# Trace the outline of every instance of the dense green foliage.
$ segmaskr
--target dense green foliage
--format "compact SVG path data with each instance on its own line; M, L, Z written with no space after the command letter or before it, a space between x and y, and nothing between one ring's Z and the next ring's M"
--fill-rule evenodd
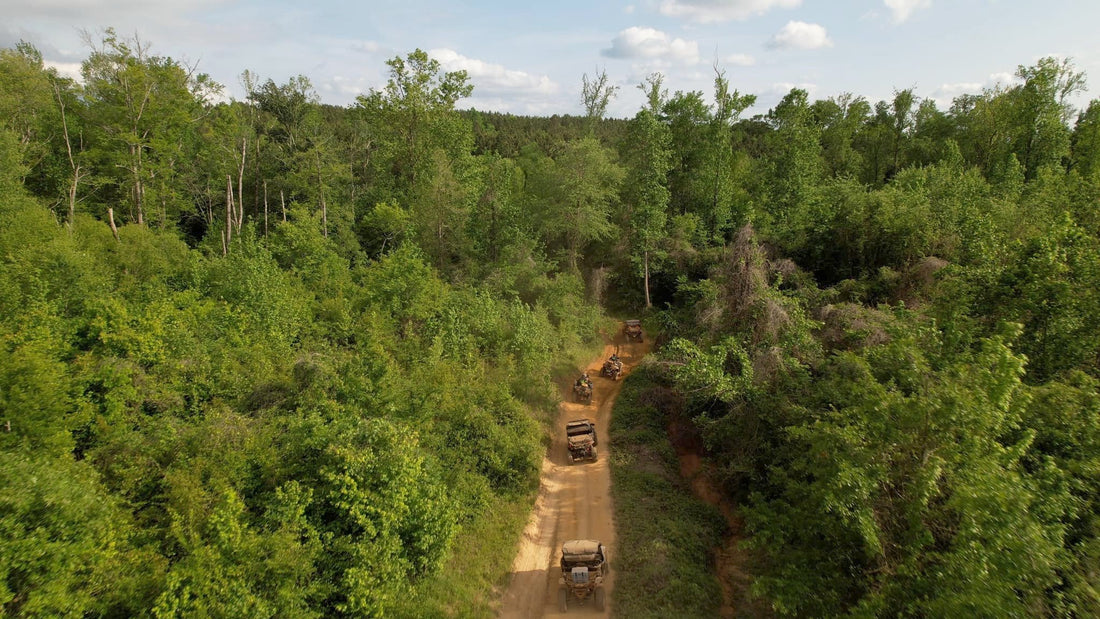
M487 592L504 574L537 477L545 421L557 402L553 371L593 342L601 322L576 269L559 268L516 210L528 198L516 185L515 162L472 154L473 131L451 108L469 89L464 73L444 73L420 51L392 62L392 83L330 123L305 79L255 85L248 102L211 106L202 97L206 82L170 59L150 56L143 44L109 35L86 63L84 87L57 77L27 46L0 54L4 110L11 120L0 133L0 250L0 504L5 541L0 556L0 614L27 616L338 616L423 615L449 606L461 616L490 613ZM129 117L133 93L149 99L141 118ZM452 581L438 581L446 564L466 592L456 600ZM367 148L369 166L354 170L355 148ZM487 209L500 215L493 221L463 217ZM490 247L476 243L489 228L498 236ZM585 142L586 152L608 159L598 144ZM457 560L456 553L479 554L489 561ZM470 546L494 541L492 552ZM371 134L369 148L355 138Z
M750 534L748 545L766 556L753 588L779 614L881 616L1091 616L1100 611L1097 582L1097 380L1100 376L1096 328L1100 230L1096 218L1098 178L1075 161L1090 161L1088 113L1071 129L1065 97L1084 83L1070 64L1046 60L1019 70L1020 86L961 98L946 115L925 101L915 110L911 91L871 110L858 98L811 103L795 90L756 125L743 123L738 141L752 153L763 181L747 189L762 205L726 246L683 258L674 298L660 316L674 337L660 354L667 375L684 395L732 500L740 505ZM978 131L1003 131L1002 151L982 150Z
M753 591L779 613L800 615L1100 615L1100 467L1100 104L1078 113L1067 103L1086 83L1070 62L1046 58L1018 69L1018 83L957 98L946 111L906 90L874 105L853 94L816 102L797 88L765 115L741 118L756 98L734 91L719 70L713 94L662 91L660 75L644 83L647 105L631 120L601 119L614 88L603 75L584 82L586 116L543 119L453 110L472 85L419 50L389 61L389 81L345 109L322 105L305 76L279 84L245 72L246 99L212 104L221 86L141 42L108 32L91 48L80 83L59 77L28 44L0 51L0 527L0 606L5 614L31 616L286 616L487 615L535 481L545 419L557 399L552 379L604 326L596 302L637 311L651 304L669 339L660 354L661 378L681 393L762 563ZM659 428L656 410L643 407L645 424Z

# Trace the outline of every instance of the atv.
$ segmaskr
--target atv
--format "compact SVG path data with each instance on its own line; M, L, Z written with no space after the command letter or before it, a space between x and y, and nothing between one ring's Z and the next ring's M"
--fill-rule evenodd
M580 402L590 403L593 395L593 387L590 380L578 380L573 387L573 392L575 401Z
M617 381L622 376L622 362L617 354L613 354L603 365L601 369L601 375Z

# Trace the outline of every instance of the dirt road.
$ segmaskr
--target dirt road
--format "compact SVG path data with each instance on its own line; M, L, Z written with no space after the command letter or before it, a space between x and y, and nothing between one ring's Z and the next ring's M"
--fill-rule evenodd
M605 612L599 613L591 602L583 606L573 605L565 616L557 611L557 595L562 542L572 539L595 539L603 542L614 565L616 545L608 463L613 447L608 439L609 422L614 400L621 388L622 380L614 381L598 375L602 362L617 350L623 362L624 378L648 351L648 343L624 343L621 335L605 348L601 357L586 366L595 386L591 404L573 403L571 382L562 385L563 397L553 443L542 464L539 494L530 520L524 531L513 567L512 579L503 599L500 617L509 619L574 616L610 616L611 594L614 584L614 569L605 583L608 602ZM564 436L565 421L588 417L596 422L599 440L597 460L570 464Z

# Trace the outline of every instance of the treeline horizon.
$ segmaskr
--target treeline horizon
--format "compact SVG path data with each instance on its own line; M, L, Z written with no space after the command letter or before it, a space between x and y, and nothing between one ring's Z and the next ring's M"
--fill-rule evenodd
M454 108L473 89L465 72L446 72L421 49L388 61L389 81L346 107L323 105L304 75L281 84L244 72L245 100L210 104L218 85L189 67L109 30L91 44L81 83L57 75L30 44L0 51L0 430L0 609L13 616L491 616L537 484L539 464L559 395L553 380L569 375L617 327L603 312L641 316L663 339L649 378L675 397L636 398L691 421L746 523L755 597L779 615L1100 615L1100 539L1100 102L1076 111L1067 103L1086 83L1071 61L1047 58L1017 70L1020 83L959 96L946 111L904 89L875 104L853 94L818 100L795 88L763 116L741 117L756 101L716 72L713 92L668 92L659 73L640 84L646 103L630 120L604 118L617 89L601 74L582 77L584 116L527 117Z

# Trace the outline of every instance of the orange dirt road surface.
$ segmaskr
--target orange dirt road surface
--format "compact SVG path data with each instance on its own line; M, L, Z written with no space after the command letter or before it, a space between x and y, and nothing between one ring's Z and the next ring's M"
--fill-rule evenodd
M614 343L606 346L601 357L589 363L587 369L594 386L592 401L588 404L574 402L571 380L562 385L563 397L551 447L542 461L539 492L532 515L523 533L513 566L511 580L503 598L499 617L509 619L575 616L610 616L611 600L615 574L616 540L610 489L609 459L613 446L609 444L609 423L614 401L620 390L622 381L648 352L648 343L628 343L620 333ZM608 597L605 612L597 612L591 599L583 604L571 597L569 611L563 615L556 607L562 543L571 539L597 539L606 546L612 567L604 585ZM597 423L598 460L569 463L564 427L567 420L587 418ZM602 364L617 349L623 364L623 377L615 381L599 375Z

